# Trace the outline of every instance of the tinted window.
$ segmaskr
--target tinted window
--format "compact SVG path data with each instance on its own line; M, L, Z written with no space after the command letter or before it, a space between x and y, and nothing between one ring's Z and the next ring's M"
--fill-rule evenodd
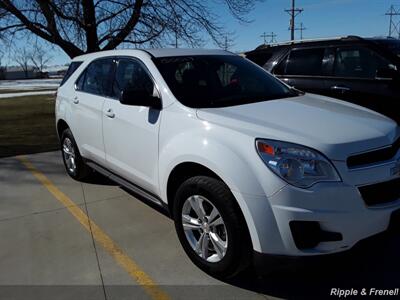
M60 84L61 87L70 77L82 63L82 62L78 61L80 62L71 62L71 63L64 76Z
M259 102L274 99L283 98L298 95L272 76L247 60L238 56L223 55L219 56L203 55L205 56L188 56L159 58L155 61L160 71L176 98L186 106L197 108L206 107L219 107L237 105L254 102Z
M86 69L79 77L75 84L76 89L80 91L84 90L83 89L83 85L85 80L86 73Z
M347 77L370 78L375 78L377 69L382 68L386 68L390 65L389 61L388 61L369 49L360 47L353 47L349 48L338 48L336 52L334 71L335 76L340 77Z
M325 48L316 48L314 49L300 49L292 50L289 56L286 67L285 74L290 75L306 75L315 76L322 75L322 64L324 56Z
M263 66L272 58L273 54L273 52L262 52L260 53L249 53L246 57L255 63L261 66Z
M85 92L103 96L110 95L111 88L112 84L113 72L113 66L114 64L112 59L100 59L102 60L97 60L91 63L86 70L85 73L83 84L81 89ZM78 86L79 84L80 78L78 81Z
M273 73L277 75L281 75L285 74L286 65L287 63L288 55L286 55L277 66L273 69Z
M143 65L139 61L132 59L121 59L118 61L118 65L114 82L112 89L112 94L114 98L119 98L122 90L146 90L150 94L152 94L154 89L154 84L152 79L147 71Z

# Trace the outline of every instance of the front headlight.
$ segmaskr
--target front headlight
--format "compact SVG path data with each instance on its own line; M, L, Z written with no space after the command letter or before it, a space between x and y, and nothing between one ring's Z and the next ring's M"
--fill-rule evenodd
M289 143L271 140L257 139L256 142L256 149L261 158L270 170L289 183L297 187L303 188L307 188L319 182L340 182L341 178L332 164L321 154L314 150L307 147Z

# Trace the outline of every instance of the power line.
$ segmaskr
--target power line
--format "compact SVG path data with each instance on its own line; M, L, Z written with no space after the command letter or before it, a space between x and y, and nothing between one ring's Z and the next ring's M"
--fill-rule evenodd
M267 38L270 38L269 43L275 43L277 42L276 38L277 36L278 35L273 32L272 32L269 34L268 35L265 31L260 37L262 37L264 40L264 44L267 44Z
M294 40L295 38L295 19L298 15L304 11L304 9L300 8L296 8L295 4L295 0L292 0L292 5L291 9L286 9L285 12L287 12L290 16L291 17L290 22L290 26L289 30L291 31L291 40Z
M396 16L400 16L400 8L396 9L394 5L391 5L390 9L389 10L385 15L389 16L390 17L389 26L389 37L392 37L393 34L397 35L399 39L400 37L400 21L396 21L395 18Z

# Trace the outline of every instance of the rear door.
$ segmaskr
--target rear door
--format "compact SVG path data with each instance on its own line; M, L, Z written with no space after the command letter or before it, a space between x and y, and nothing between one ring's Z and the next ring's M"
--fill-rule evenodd
M103 107L105 99L110 93L114 69L114 63L112 58L98 59L90 63L80 76L75 85L76 90L74 98L72 99L71 128L81 153L84 157L102 164L105 162L105 154L102 129L103 117Z
M146 67L142 62L135 58L119 58L115 76L112 88L112 97L105 100L103 111L103 131L106 154L106 161L108 168L132 183L136 184L154 194L158 194L158 136L160 121L160 115L161 111L147 107L141 106L134 106L121 104L119 100L121 92L127 88L131 90L140 89L144 88L152 93L157 93L153 79Z
M321 94L324 93L325 84L326 68L325 62L326 48L324 47L303 47L299 48L293 48L283 61L274 68L273 73L275 75L289 85L301 90L313 93Z
M361 45L352 45L347 46L340 46L333 49L334 59L332 70L332 75L326 83L328 92L330 96L352 102L372 109L390 116L398 109L400 86L399 82L395 80L386 78L377 78L377 71L380 69L397 68L390 61L373 50Z

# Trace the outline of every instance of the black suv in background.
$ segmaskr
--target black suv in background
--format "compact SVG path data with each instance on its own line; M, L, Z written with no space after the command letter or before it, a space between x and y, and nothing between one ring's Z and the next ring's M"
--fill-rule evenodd
M349 36L340 38L299 41L273 45L263 45L250 52L246 53L246 57L264 68L291 86L304 91L325 95L355 103L379 112L395 120L400 124L400 40L391 38L363 38L355 36Z

